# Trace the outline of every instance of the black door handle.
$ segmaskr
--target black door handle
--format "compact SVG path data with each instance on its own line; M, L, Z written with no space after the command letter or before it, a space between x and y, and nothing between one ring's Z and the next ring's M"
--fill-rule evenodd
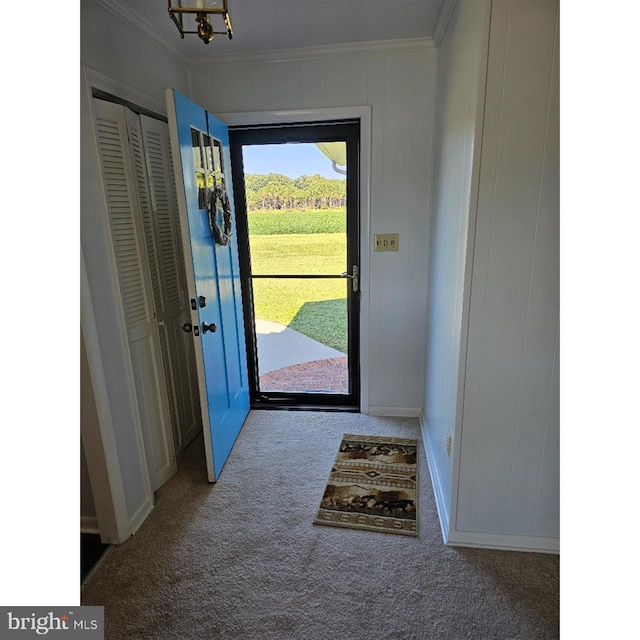
M187 333L188 333L192 332L193 328L191 323L184 323L182 326L182 330Z
M202 324L202 328L203 334L205 334L209 331L214 332L216 332L217 328L217 327L216 323L206 324L208 323L204 322Z

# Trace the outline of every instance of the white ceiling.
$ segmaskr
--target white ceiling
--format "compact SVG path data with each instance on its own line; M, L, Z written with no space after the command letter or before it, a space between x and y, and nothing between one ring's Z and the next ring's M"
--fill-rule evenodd
M187 59L197 60L218 54L233 54L314 46L326 46L374 41L432 37L443 5L450 0L227 0L234 32L233 40L229 40L226 35L216 35L213 41L206 45L195 35L187 35L181 40L177 29L168 15L166 0L109 0L109 4L121 6L123 15L138 22L138 26L167 42L170 47L177 50ZM216 31L224 29L223 21L216 22L212 21Z

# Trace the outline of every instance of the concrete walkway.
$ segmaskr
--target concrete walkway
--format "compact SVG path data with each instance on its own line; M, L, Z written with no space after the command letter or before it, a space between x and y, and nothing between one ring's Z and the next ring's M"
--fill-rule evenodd
M325 345L283 325L266 320L256 319L256 333L258 349L259 373L261 375L286 367L313 361L339 357L344 357L346 354Z

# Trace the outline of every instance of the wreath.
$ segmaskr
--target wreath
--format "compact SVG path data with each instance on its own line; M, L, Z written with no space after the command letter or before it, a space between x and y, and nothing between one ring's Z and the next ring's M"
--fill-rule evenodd
M231 217L232 213L230 201L226 191L222 188L216 185L209 200L209 214L208 212L209 223L215 242L220 245L224 246L228 245L231 237L232 221ZM219 224L219 213L222 212L222 229Z

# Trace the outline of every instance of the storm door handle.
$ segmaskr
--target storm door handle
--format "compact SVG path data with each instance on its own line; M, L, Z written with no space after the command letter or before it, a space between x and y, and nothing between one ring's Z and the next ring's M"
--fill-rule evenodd
M352 290L357 293L359 286L359 270L357 265L353 265L351 274L346 271L340 274L340 277L347 278L352 278Z

